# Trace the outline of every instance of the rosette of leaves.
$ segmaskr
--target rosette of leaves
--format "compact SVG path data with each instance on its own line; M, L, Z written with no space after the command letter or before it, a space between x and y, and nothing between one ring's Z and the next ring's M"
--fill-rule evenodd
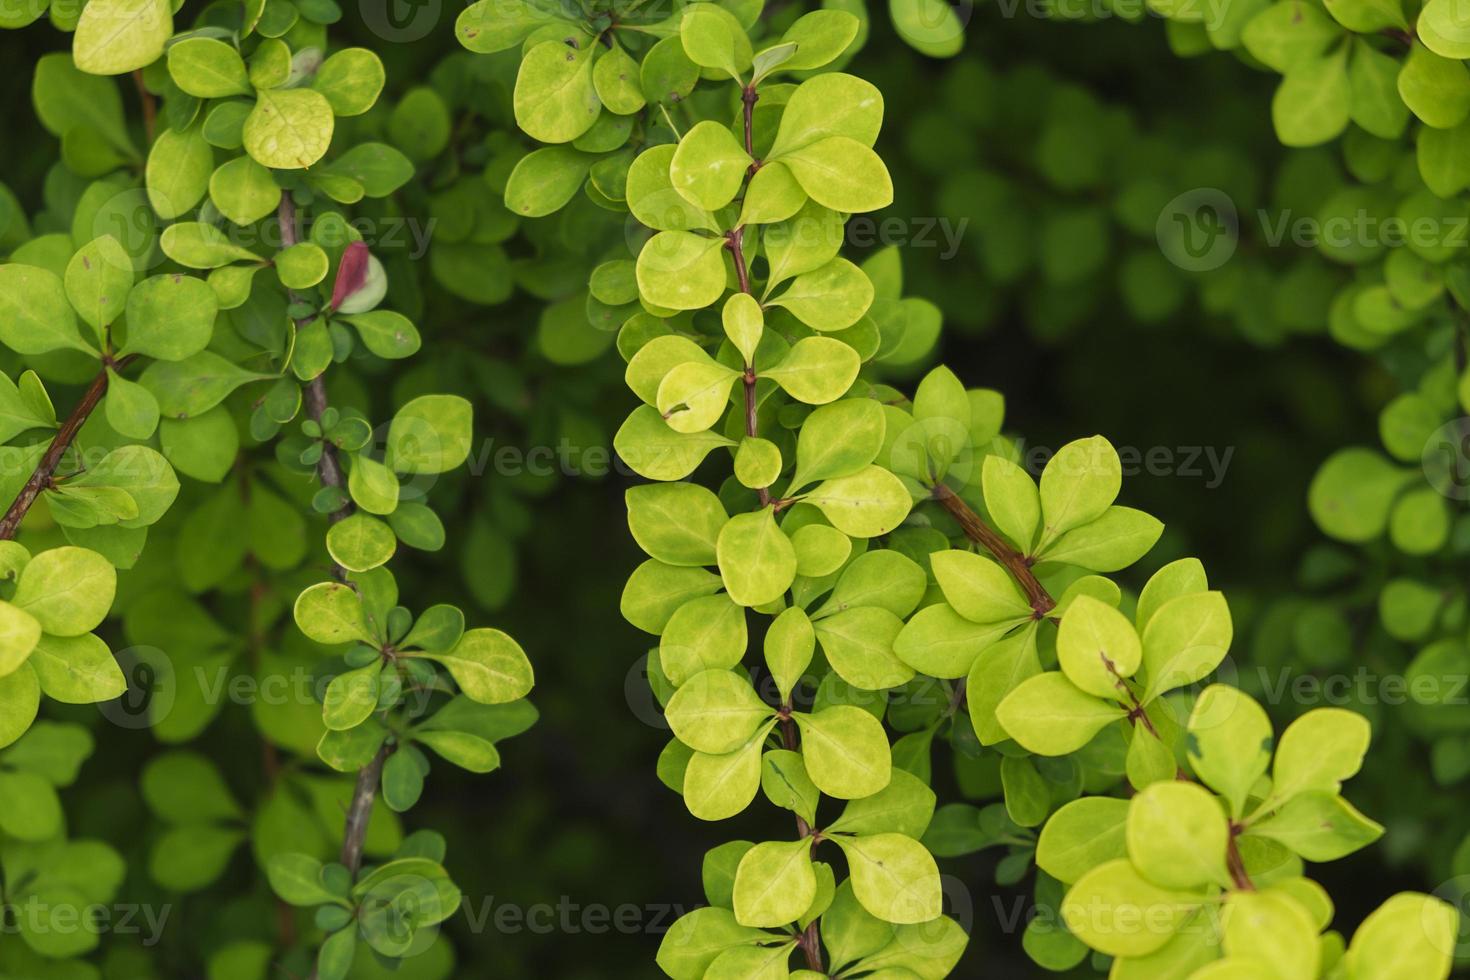
M438 936L436 926L458 910L462 897L442 866L446 844L439 835L426 831L407 837L390 858L355 875L339 862L323 863L300 853L274 856L265 866L272 889L282 900L292 905L313 908L315 924L328 934L318 958L315 975L326 980L340 980L351 972L359 942L366 945L377 960L389 966L429 951Z
M1456 912L1438 898L1407 892L1392 897L1362 923L1350 944L1329 928L1334 905L1323 888L1303 875L1303 862L1335 860L1373 841L1383 830L1341 798L1341 782L1358 771L1369 740L1369 726L1360 715L1341 709L1315 709L1291 723L1274 749L1271 725L1260 705L1235 689L1216 684L1201 692L1184 727L1188 738L1181 775L1148 782L1130 799L1089 795L1064 805L1046 824L1037 843L1037 866L1068 888L1059 909L1070 936L1114 958L1113 972L1120 976L1157 976L1161 971L1198 978L1252 974L1268 956L1271 972L1292 977L1448 976Z

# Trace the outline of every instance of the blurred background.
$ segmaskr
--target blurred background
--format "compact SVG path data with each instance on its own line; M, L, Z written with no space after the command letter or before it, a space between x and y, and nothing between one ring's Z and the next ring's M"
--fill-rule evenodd
M1328 542L1308 513L1308 486L1323 461L1344 445L1377 443L1377 414L1413 374L1414 352L1365 355L1330 335L1330 301L1351 272L1314 249L1271 239L1280 215L1312 215L1353 176L1337 150L1283 151L1269 125L1272 79L1228 54L1176 50L1161 21L1029 16L1024 5L1009 17L989 6L968 11L965 50L950 60L927 59L900 40L881 11L853 70L875 81L888 100L881 150L898 189L893 207L850 228L852 258L897 246L909 294L928 298L943 312L943 332L895 381L943 359L968 383L1005 393L1008 429L1041 449L1102 432L1125 454L1124 501L1164 520L1167 534L1136 575L1185 554L1201 557L1234 609L1238 635L1229 666L1247 690L1363 664L1402 674L1418 647L1385 635L1374 614L1382 553ZM383 205L444 220L424 256L386 255L399 308L413 309L427 345L403 376L358 380L403 391L430 384L474 398L478 433L491 450L447 491L449 547L398 572L405 591L455 602L520 639L537 667L535 734L502 745L503 769L483 778L441 766L408 823L442 830L467 909L446 925L459 964L438 975L505 978L649 977L661 931L701 900L700 863L705 849L733 837L786 834L790 816L759 805L726 826L701 825L657 779L653 764L667 737L639 666L650 641L618 615L621 583L640 557L623 528L625 477L607 467L611 432L628 407L612 338L579 324L580 347L545 342L582 313L583 257L598 251L577 211L517 226L499 207L494 184L524 147L508 135L507 67L457 51L446 12L434 32L409 44L381 45L350 6L335 32L376 46L389 68L388 104L416 87L434 88L456 126L453 144L422 160L429 193ZM273 930L249 854L235 851L218 886L196 896L168 896L148 875L148 855L160 832L134 791L138 770L159 747L154 732L112 728L92 710L49 706L55 717L92 726L99 748L65 798L73 835L108 839L130 862L124 894L171 905L164 941L143 958L113 939L106 960L110 976L202 977L206 951ZM1469 823L1454 767L1433 769L1417 706L1389 706L1359 703L1379 724L1368 768L1346 795L1389 829L1383 843L1318 871L1336 900L1343 932L1395 889L1432 890L1466 869L1455 853ZM1019 950L1017 918L1029 905L1029 882L996 883L1003 847L941 862L951 906L973 935L961 975L1044 976ZM39 211L57 161L56 140L38 126L23 84L1 90L0 171L24 212ZM248 709L229 704L188 743L218 761L241 799L259 794L259 740ZM18 80L42 51L64 49L66 38L44 24L0 35L0 55ZM199 599L227 623L245 585L225 582ZM1226 225L1224 247L1193 224L1202 191ZM1319 703L1282 698L1271 708L1282 720ZM1470 732L1470 721L1440 718L1435 732ZM453 218L468 211L491 233L463 230ZM968 781L977 806L1000 793Z

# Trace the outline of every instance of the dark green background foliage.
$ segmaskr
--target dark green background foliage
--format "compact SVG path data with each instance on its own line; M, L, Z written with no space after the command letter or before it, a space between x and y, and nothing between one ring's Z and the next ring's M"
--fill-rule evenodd
M1414 576L1447 588L1449 660L1465 659L1463 583L1451 578L1470 546L1463 514L1434 556L1406 556L1382 539L1363 547L1326 538L1307 509L1308 486L1324 461L1342 446L1377 443L1378 412L1443 350L1442 339L1411 333L1368 355L1329 335L1329 304L1353 273L1310 248L1269 243L1256 209L1312 215L1357 174L1339 147L1283 150L1268 113L1275 78L1223 54L1179 58L1161 23L1051 21L973 10L961 55L929 61L901 42L880 15L855 72L874 81L888 100L880 151L895 181L895 204L868 219L905 218L904 236L936 219L930 242L902 242L906 293L929 298L943 311L943 339L908 374L943 359L968 385L1005 391L1008 421L1053 450L1080 433L1104 432L1117 447L1164 450L1158 469L1126 474L1124 501L1166 520L1164 538L1127 580L1132 587L1174 557L1202 555L1235 614L1234 681L1266 702L1280 724L1316 703L1272 702L1265 687L1293 674L1402 673L1429 635L1390 635L1379 620L1377 598L1390 576ZM409 556L396 571L406 590L463 606L515 636L536 664L537 729L503 747L504 767L489 778L438 766L408 824L442 831L470 915L489 915L487 928L471 928L463 911L446 925L463 977L649 977L659 931L701 900L700 859L715 840L659 782L652 763L668 738L638 664L650 640L619 617L617 595L639 555L623 529L626 474L605 472L612 425L628 407L611 334L586 330L579 290L607 227L584 200L550 218L518 222L498 202L506 174L525 146L509 135L514 59L473 57L457 46L448 19L413 43L384 44L348 8L333 43L371 46L383 58L389 83L378 109L353 125L398 145L420 164L420 178L378 208L435 223L425 257L379 246L394 306L416 321L427 342L405 369L332 380L382 415L414 393L448 391L474 401L477 439L469 471L447 476L436 493L450 541L442 552ZM138 797L139 772L160 746L148 729L117 729L93 709L48 703L43 717L90 727L98 747L63 798L72 836L108 840L127 861L124 900L173 906L159 946L140 951L123 936L103 940L106 977L202 977L204 963L233 941L278 939L281 918L244 847L209 888L180 898L149 876L150 854L169 828ZM1470 867L1464 799L1470 717L1459 709L1363 704L1376 732L1353 802L1388 828L1383 843L1321 870L1345 933L1391 890L1431 890ZM940 862L971 902L973 936L960 975L1019 976L1037 973L998 919L1029 894L992 847ZM1241 247L1220 269L1190 274L1165 260L1154 227L1168 201L1197 187L1223 189L1241 217ZM23 83L0 92L5 128L0 170L24 213L40 211L58 141L37 124ZM187 746L217 763L237 800L257 800L265 787L261 740L248 708L227 704ZM228 569L201 600L228 630L246 631L256 577ZM43 52L67 50L67 38L44 23L0 35L0 55L18 81ZM150 540L164 566L204 491L193 485ZM720 831L760 841L789 833L789 815L757 807ZM936 755L940 800L997 801L998 774L959 786ZM582 454L534 473L496 450L565 445ZM141 613L106 626L114 649L154 642ZM501 906L552 906L550 930L495 919ZM0 244L9 236L10 202L0 199ZM295 577L262 600L289 603ZM876 247L857 240L847 253L858 262ZM942 234L963 229L952 256Z

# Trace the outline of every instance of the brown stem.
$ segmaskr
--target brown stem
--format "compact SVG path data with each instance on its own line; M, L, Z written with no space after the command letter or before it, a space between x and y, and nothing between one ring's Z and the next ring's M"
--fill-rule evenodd
M745 150L752 160L747 173L747 180L759 169L760 163L755 160L753 137L753 109L760 96L752 84L743 88L742 93L744 139Z
M390 749L386 742L378 751L370 763L358 772L352 800L346 816L340 860L355 877L361 865L363 847L379 782ZM335 446L324 439L322 454L315 468L321 485L343 489L346 484ZM305 385L303 396L308 416L319 424L328 407L323 377L319 375ZM298 241L297 218L294 204L288 192L283 192L278 212L283 247L290 247ZM329 522L336 523L353 512L350 500L329 515ZM334 570L338 579L346 579L346 570L334 562Z
M156 124L157 106L155 97L146 87L141 69L132 71L132 75L141 104L145 133L147 140L150 144L154 141L156 130Z
M322 453L316 465L318 479L322 486L345 489L346 483L336 446L324 439L322 443ZM296 209L289 192L283 192L278 210L278 218L283 249L296 245L299 238ZM322 376L318 375L305 385L303 396L308 417L319 424L328 406L325 384ZM353 508L349 498L341 507L329 514L329 523L336 523L352 513ZM340 579L345 578L345 570L334 564L335 575Z
M1033 610L1033 619L1042 619L1056 607L1056 602L1035 576L1026 557L1014 549L995 531L991 528L956 494L947 486L941 483L934 487L933 498L942 505L961 526L967 537L987 550L1005 567L1022 587Z
M60 427L36 468L0 521L0 540L11 540L15 537L24 518L40 493L51 485L56 469L79 432L106 393L108 385L108 367L104 368L92 381L78 404ZM135 358L133 354L109 364L113 370L121 370Z
M352 799L346 818L340 861L355 878L361 865L363 848L378 785L385 762L390 752L389 746L385 743L377 752L371 762L358 773Z
M731 251L737 276L740 292L751 294L748 269L743 251L744 227L742 226L727 233L725 247Z
M1254 891L1255 887L1247 871L1242 857L1237 846L1236 839L1241 829L1240 825L1232 822L1227 847L1227 867L1233 883L1237 889L1245 891Z
M805 955L808 968L819 973L825 973L819 941L817 920L813 920L802 933L797 943Z

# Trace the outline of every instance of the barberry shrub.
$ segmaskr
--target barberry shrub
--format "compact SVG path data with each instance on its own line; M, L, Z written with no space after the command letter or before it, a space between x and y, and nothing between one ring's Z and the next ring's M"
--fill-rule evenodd
M257 722L266 744L264 796L247 807L236 800L213 759L183 748L156 755L140 777L150 811L169 828L153 850L151 877L180 894L207 888L248 834L255 860L291 924L291 905L314 910L303 942L282 931L295 972L328 980L425 952L461 898L445 866L445 840L429 828L405 836L393 815L411 809L435 763L488 773L500 764L496 743L530 726L533 668L519 645L502 631L468 624L462 609L420 594L402 596L390 563L400 549L435 553L448 535L432 504L435 484L467 462L474 436L470 401L428 389L403 397L364 382L421 347L415 322L386 303L389 276L352 221L354 205L388 199L416 177L412 158L350 125L377 102L386 77L375 51L331 44L327 25L340 15L334 4L222 3L185 14L153 0L97 0L68 24L62 7L50 8L57 25L74 30L70 52L38 59L32 93L43 124L61 139L62 163L48 180L45 210L12 232L0 270L0 337L16 374L4 380L3 652L0 657L1 820L6 907L17 907L18 934L0 940L0 973L74 977L64 961L97 945L97 929L60 929L54 910L111 902L124 875L118 856L102 843L68 839L53 787L70 782L93 743L85 727L34 721L43 702L106 703L125 693L126 677L96 629L116 610L137 656L173 693L151 721L163 742L186 743L220 710L191 674L244 657L259 676L308 665L320 703L256 703ZM248 943L210 952L211 972L271 963L276 951ZM142 119L126 119L113 76L132 74ZM158 560L149 530L181 505ZM85 389L55 409L47 382ZM207 607L240 610L227 627Z
M761 797L791 814L791 837L715 845L701 868L707 906L680 918L650 955L670 977L944 977L956 968L968 936L946 912L938 861L980 840L1005 845L1012 881L1033 871L1037 917L1020 942L1041 966L1065 971L1089 958L1116 977L1435 978L1450 971L1458 912L1414 891L1392 896L1347 939L1332 928L1333 902L1305 869L1369 846L1383 830L1341 795L1369 749L1370 725L1351 710L1311 710L1280 732L1250 695L1211 679L1235 638L1230 606L1192 557L1167 563L1132 589L1126 574L1160 539L1161 522L1118 501L1123 466L1103 436L1069 442L1034 479L1005 425L1003 397L938 367L906 386L939 337L938 309L905 293L897 251L843 258L845 221L894 200L878 141L885 99L862 75L865 19L847 10L732 2L558 5L478 0L454 24L465 104L491 79L509 80L512 133L497 132L483 181L450 152L445 101L426 87L379 108L387 74L373 49L333 43L331 0L224 0L188 12L158 0L91 0L77 9L31 3L4 15L13 28L48 14L71 48L36 60L32 93L39 120L61 143L39 210L1 228L0 343L7 349L0 493L0 874L7 907L56 910L110 903L125 881L122 858L104 842L70 838L58 796L95 746L88 727L37 718L43 702L109 705L129 691L105 634L114 613L136 660L172 692L145 717L160 742L139 787L162 832L148 864L154 883L175 894L208 890L244 841L284 923L274 942L237 942L204 952L210 975L446 976L453 968L438 928L462 903L441 834L400 827L437 761L485 774L499 767L497 744L533 725L531 662L516 641L431 595L401 596L390 561L442 549L453 534L430 501L475 451L472 403L421 375L378 383L421 349L419 279L373 254L359 221L397 216L401 196L430 195L452 231L432 246L430 287L491 306L515 287L549 301L534 343L569 369L615 348L636 401L612 443L641 482L625 496L630 534L646 555L622 591L622 615L657 641L646 674L673 734L656 769L697 820L728 820ZM1274 118L1287 143L1320 142L1352 121L1380 140L1394 135L1383 46L1410 51L1396 90L1427 127L1457 132L1453 15L1424 8L1423 47L1386 8L1330 11L1355 40L1292 0L1231 33L1171 7L1175 44L1246 45L1260 62L1287 70ZM211 756L186 747L220 711L187 674L237 662L258 676L304 666L318 683L311 704L252 705L264 769L261 797L241 803ZM1327 532L1358 542L1384 533L1410 555L1435 551L1428 503L1403 472L1357 454L1328 464L1311 501ZM1380 319L1457 292L1422 254L1383 285L1357 280L1339 334L1399 334L1445 311ZM17 913L15 935L0 936L0 974L91 978L96 931L51 929ZM924 2L892 5L893 26L920 53L947 57L959 46L954 11ZM1405 447L1446 403L1440 369L1434 399L1397 408L1384 440ZM996 765L1004 804L981 812L937 793ZM1453 196L1453 152L1421 136L1419 166L1434 195ZM536 220L572 215L585 247L574 262L550 250ZM139 110L127 116L115 76L130 76ZM581 276L586 295L556 296Z
M920 307L906 306L892 253L863 269L839 255L846 216L888 206L892 182L874 147L883 118L883 94L856 75L837 69L862 25L838 10L812 11L773 31L755 6L692 5L670 17L511 18L488 0L461 15L457 34L472 51L522 50L514 94L517 124L545 146L524 156L507 182L507 205L527 215L554 213L580 191L637 221L636 258L610 254L589 279L594 310L615 329L629 387L640 401L614 440L620 457L651 483L628 492L629 529L649 558L630 576L621 604L630 623L660 638L647 670L673 733L658 770L698 819L729 819L761 796L794 814L793 839L721 844L705 857L706 908L684 917L663 940L657 963L674 978L832 975L946 976L964 951L965 933L944 916L939 872L925 840L935 815L931 750L940 736L964 752L999 751L1006 808L1023 861L1036 861L1038 905L1060 908L1061 928L1027 928L1027 952L1056 970L1103 953L1114 976L1443 976L1449 972L1458 913L1429 895L1397 894L1364 922L1350 943L1331 930L1332 900L1304 874L1304 862L1334 860L1373 842L1383 830L1340 796L1368 748L1368 723L1354 713L1328 709L1303 715L1276 741L1264 710L1230 685L1201 685L1226 656L1233 635L1229 606L1193 558L1167 564L1129 601L1111 578L1151 549L1163 528L1154 517L1115 503L1122 482L1119 455L1100 435L1064 446L1034 482L1002 434L1002 398L936 368L908 396L883 382L885 357L926 326Z

